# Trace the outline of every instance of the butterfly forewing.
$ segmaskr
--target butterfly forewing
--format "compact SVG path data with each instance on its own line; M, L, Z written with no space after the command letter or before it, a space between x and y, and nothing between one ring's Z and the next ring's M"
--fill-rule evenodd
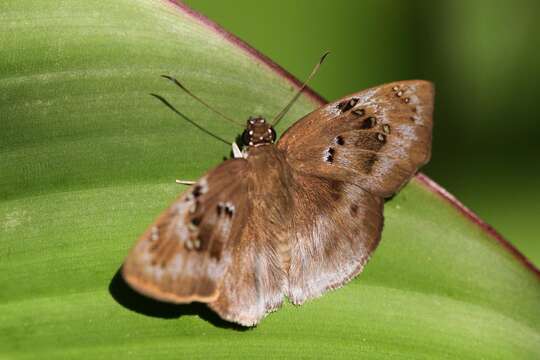
M123 275L129 284L142 293L160 300L182 303L197 301L207 302L215 300L218 296L218 286L231 261L231 242L239 237L246 221L249 208L245 194L245 181L239 175L246 172L247 161L243 159L235 159L226 161L203 177L195 184L181 195L148 229L141 237L132 250L123 266Z
M434 93L432 83L414 80L391 83L350 95L338 101L329 104L313 112L297 122L283 134L277 146L286 153L288 161L296 171L355 184L375 195L389 197L411 178L417 170L429 160L431 151L432 118Z

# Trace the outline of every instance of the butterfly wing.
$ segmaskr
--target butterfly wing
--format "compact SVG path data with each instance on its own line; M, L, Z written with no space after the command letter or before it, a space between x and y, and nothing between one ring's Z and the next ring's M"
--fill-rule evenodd
M231 243L239 236L246 221L249 210L245 193L245 181L238 175L246 172L247 164L246 159L233 159L224 162L204 176L195 184L180 196L148 229L140 238L126 259L122 271L124 278L133 288L146 295L160 300L178 303L186 303L194 301L209 302L214 301L219 295L218 288L224 274L231 262Z
M224 319L247 326L252 326L257 324L269 313L279 308L283 301L287 280L287 276L281 265L281 259L280 252L275 240L271 236L271 231L267 230L265 235L257 232L253 222L246 227L245 231L232 251L232 261L228 270L224 275L219 290L219 297L208 305ZM267 222L260 221L261 226Z
M292 189L292 196L295 201L295 210L292 217L293 225L291 240L291 257L288 275L288 297L295 304L301 304L306 300L320 295L327 290L334 289L341 286L360 272L379 242L383 221L382 213L383 199L373 195L358 186L339 181L312 176L296 174L295 179L296 186Z
M383 197L391 196L414 175L418 168L428 162L431 154L432 119L434 90L430 82L413 80L392 83L373 88L348 96L341 100L329 104L313 112L297 122L282 135L277 146L286 153L288 162L297 172L346 182L357 185L370 193Z
M359 273L378 243L383 223L383 198L391 196L413 176L420 166L430 159L433 103L433 88L431 83L423 81L404 81L384 85L357 93L318 109L297 122L280 139L276 147L285 153L287 163L291 166L295 184L291 192L295 207L292 217L291 257L288 278L288 295L293 303L299 304L326 291L340 286Z

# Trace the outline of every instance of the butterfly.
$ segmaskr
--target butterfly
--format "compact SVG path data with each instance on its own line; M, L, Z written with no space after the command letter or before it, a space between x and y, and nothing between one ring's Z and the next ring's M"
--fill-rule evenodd
M242 134L243 151L233 144L234 158L226 160L200 178L163 212L139 239L124 262L122 273L128 284L140 293L159 300L175 303L204 302L223 319L246 326L253 326L282 305L285 295L295 306L320 296L328 290L339 288L360 273L379 243L383 224L383 200L393 195L430 159L434 88L430 82L419 80L395 82L358 92L326 105L305 116L285 131L278 141L273 125L262 117L250 117Z

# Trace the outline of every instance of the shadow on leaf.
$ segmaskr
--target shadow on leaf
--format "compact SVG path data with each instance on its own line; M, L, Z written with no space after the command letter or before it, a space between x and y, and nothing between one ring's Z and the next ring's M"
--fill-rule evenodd
M136 292L126 283L121 274L121 267L115 274L109 285L109 292L116 302L128 309L143 315L165 319L179 318L183 316L195 315L217 327L232 329L239 331L244 331L250 329L224 320L204 304L195 302L188 304L173 304L152 299Z

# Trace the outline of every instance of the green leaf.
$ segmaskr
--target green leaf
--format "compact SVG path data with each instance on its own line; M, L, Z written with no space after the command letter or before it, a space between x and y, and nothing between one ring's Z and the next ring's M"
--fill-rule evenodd
M0 358L175 358L350 357L479 358L540 358L540 283L537 270L507 248L506 243L425 177L418 177L386 205L382 243L363 274L346 286L297 308L287 304L250 331L228 326L201 305L174 306L150 301L130 291L116 274L124 258L140 233L183 189L174 183L174 178L195 179L230 153L230 147L207 135L170 110L151 93L168 99L186 117L231 142L240 132L158 76L165 73L176 76L195 93L240 122L257 113L271 118L289 100L297 84L251 49L189 11L166 1L140 0L96 1L58 1L4 0L0 6L0 332ZM277 130L281 131L322 102L314 94L305 93Z

